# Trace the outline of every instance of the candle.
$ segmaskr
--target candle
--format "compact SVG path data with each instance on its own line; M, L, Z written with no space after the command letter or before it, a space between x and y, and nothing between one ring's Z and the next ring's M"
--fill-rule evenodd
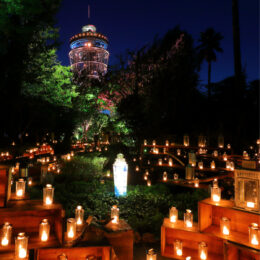
M157 259L157 255L154 249L149 249L146 255L146 260L156 260Z
M259 245L259 237L260 231L259 227L257 223L251 223L249 227L249 240L252 245Z
M213 160L211 163L211 169L215 169L215 162Z
M174 253L178 256L182 256L182 252L183 254L182 249L182 241L178 240L175 240L174 243Z
M219 202L221 198L221 190L218 185L218 180L216 179L214 179L213 183L213 187L211 189L211 200L215 202Z
M118 224L119 222L119 207L118 209L117 205L113 205L111 209L111 215L112 223L114 224Z
M184 219L185 227L187 228L191 228L193 225L193 215L191 210L187 209L186 208L186 212L184 214Z
M43 219L40 224L39 227L39 236L41 241L44 242L48 241L49 237L50 229L50 225L47 219Z
M173 208L170 208L169 212L170 222L172 223L176 223L178 218L178 209L177 211L176 207L171 207Z
M163 181L167 181L167 172L164 172L163 175Z
M247 202L247 207L252 208L254 208L255 207L255 203L253 202Z
M206 243L204 242L200 242L199 245L198 251L199 257L201 260L205 260L207 259L208 251L208 247Z
M169 166L173 166L173 162L171 158L170 157L168 162Z
M28 185L31 186L32 184L32 178L30 176L28 179Z
M25 183L24 179L20 178L17 182L16 180L16 196L19 197L23 197L25 193Z
M170 141L166 140L165 145L168 146L169 146L169 142Z
M230 220L226 217L222 217L220 220L220 228L223 235L229 235L230 233Z
M194 186L197 187L199 187L199 179L197 178L195 178L194 182Z
M76 223L77 225L81 225L83 224L84 216L84 209L82 208L83 207L79 205L75 210L75 215Z
M149 180L147 180L147 186L151 186L151 181Z
M2 246L6 246L9 245L10 240L11 242L12 226L7 222L6 221L2 227L1 234L1 244Z
M73 239L75 237L76 231L76 222L74 218L70 218L68 219L67 220L67 236L69 239Z
M43 204L46 205L51 205L53 203L54 189L51 184L46 184L46 186L47 187L43 188Z
M24 233L19 233L17 237L15 239L15 259L23 259L27 257L27 251L28 241L28 237L26 237Z

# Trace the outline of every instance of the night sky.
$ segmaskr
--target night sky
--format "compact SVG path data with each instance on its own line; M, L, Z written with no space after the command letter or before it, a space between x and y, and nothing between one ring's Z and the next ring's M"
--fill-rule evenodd
M217 54L217 62L212 65L212 81L216 82L234 74L233 57L232 24L232 0L159 0L161 1L147 0L112 0L108 1L100 0L63 0L62 6L57 16L57 25L60 29L60 40L62 43L58 52L59 59L63 65L69 65L68 53L69 51L69 38L74 35L81 32L81 27L89 23L93 24L97 27L97 31L109 37L110 64L116 63L116 55L125 52L126 49L137 49L148 43L151 43L155 35L163 36L168 30L178 25L192 35L197 45L198 43L199 33L209 27L213 27L216 31L221 33L224 37L221 43L224 52ZM254 80L259 78L259 0L239 0L240 16L240 31L241 45L242 65L246 72L248 81ZM207 78L207 66L204 62L200 75L202 84L206 84ZM91 16L90 21L88 21L88 3L91 7Z

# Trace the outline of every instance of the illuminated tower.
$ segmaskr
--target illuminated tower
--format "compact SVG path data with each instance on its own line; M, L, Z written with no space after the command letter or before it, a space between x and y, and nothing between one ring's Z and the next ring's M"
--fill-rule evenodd
M77 34L70 39L70 46L71 50L69 53L70 62L73 73L79 73L84 70L90 77L97 78L101 75L106 74L107 70L107 66L109 57L109 53L107 50L108 45L108 41L107 37L101 34L96 32L96 27L93 25L87 25L82 27L82 33Z

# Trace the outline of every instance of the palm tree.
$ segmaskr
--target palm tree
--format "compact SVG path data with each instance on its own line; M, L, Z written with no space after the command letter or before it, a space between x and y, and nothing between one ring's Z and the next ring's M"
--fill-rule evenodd
M216 61L216 52L223 52L223 50L220 46L220 42L223 38L223 36L212 28L208 28L205 32L201 32L200 34L200 38L199 40L200 44L197 48L198 52L199 51L198 55L199 53L200 64L204 59L208 64L208 86L207 84L208 92L208 97L210 100L211 94L211 65L212 61Z

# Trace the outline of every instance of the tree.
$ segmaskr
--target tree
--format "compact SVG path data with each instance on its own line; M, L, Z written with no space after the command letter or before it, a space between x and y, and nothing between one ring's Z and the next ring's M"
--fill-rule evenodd
M201 62L204 60L208 63L208 86L207 84L208 92L208 99L212 98L211 97L211 65L212 61L216 61L216 52L222 52L223 50L220 46L220 42L223 38L223 37L220 33L214 32L216 31L212 28L208 28L205 32L201 32L200 34L200 38L199 40L200 44L197 48L199 52L199 58Z

